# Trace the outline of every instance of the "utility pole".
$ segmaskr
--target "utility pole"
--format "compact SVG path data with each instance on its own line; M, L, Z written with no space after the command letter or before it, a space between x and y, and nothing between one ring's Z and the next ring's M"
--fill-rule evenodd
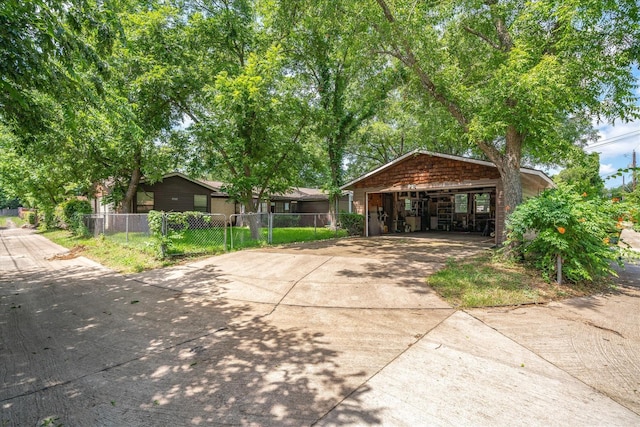
M637 172L636 167L637 169L636 157L636 153L635 148L632 153L632 168L633 166L632 175L632 191L635 191L636 187L637 179Z

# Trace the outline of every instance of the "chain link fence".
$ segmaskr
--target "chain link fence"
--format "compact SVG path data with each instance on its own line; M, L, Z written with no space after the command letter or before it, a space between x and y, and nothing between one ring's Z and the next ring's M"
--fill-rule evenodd
M361 233L365 222L353 223L354 214L340 214L333 220L328 214L310 213L289 214L285 213L259 213L235 214L228 217L222 214L208 214L197 212L153 212L149 214L120 214L112 213L84 215L84 224L88 232L95 237L103 236L108 239L129 245L149 247L154 246L165 256L204 254L213 254L236 249L264 246L270 244L281 244L338 238Z
M131 242L138 240L148 241L151 236L147 214L126 214L105 213L101 214L96 214L84 215L84 224L89 234L95 237L102 235L118 241Z
M231 228L229 241L230 249L261 246L269 244L281 244L338 238L362 233L356 229L346 227L342 220L348 215L351 219L353 214L339 214L334 221L329 214L323 213L251 213L230 215Z
M187 212L183 213L163 213L161 231L163 246L163 255L184 255L225 252L227 248L227 217L223 214L206 214L198 212Z

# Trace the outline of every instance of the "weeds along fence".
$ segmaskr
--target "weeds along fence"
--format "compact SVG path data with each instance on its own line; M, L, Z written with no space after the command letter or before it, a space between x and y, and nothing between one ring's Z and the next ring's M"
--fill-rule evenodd
M103 236L108 239L136 246L155 247L164 256L202 254L209 253L213 254L237 249L275 244L321 240L357 234L359 225L355 228L347 226L346 217L339 216L333 222L328 214L301 213L297 214L262 213L236 214L228 217L222 214L209 214L198 212L157 212L153 211L149 214L117 214L113 213L84 215L84 224L88 233L96 237Z

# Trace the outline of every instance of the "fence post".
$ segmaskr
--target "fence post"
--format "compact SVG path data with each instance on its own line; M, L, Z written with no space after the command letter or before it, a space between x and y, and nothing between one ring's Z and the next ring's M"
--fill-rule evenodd
M230 249L232 250L234 249L233 242L233 238L234 230L232 225L230 228ZM230 224L232 223L235 218L236 222L237 222L237 218L236 214L232 214L230 217Z
M272 244L273 238L273 234L272 236L273 230L273 213L269 212L271 213L268 213L268 244Z
M314 214L314 237L317 237L317 214Z
M109 214L105 212L102 223L103 227L101 228L103 228L102 233L104 237L106 234L106 223L108 215Z
M224 216L224 251L227 252L227 217L226 215L222 215Z
M125 221L125 241L128 243L129 222L129 214L126 214Z

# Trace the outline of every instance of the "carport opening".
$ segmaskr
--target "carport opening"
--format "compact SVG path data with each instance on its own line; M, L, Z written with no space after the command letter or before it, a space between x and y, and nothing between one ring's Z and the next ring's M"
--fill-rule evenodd
M429 191L409 191L378 193L368 193L368 235L372 236L384 234L442 232L459 232L470 233L490 237L495 237L496 188L478 188L474 189Z

